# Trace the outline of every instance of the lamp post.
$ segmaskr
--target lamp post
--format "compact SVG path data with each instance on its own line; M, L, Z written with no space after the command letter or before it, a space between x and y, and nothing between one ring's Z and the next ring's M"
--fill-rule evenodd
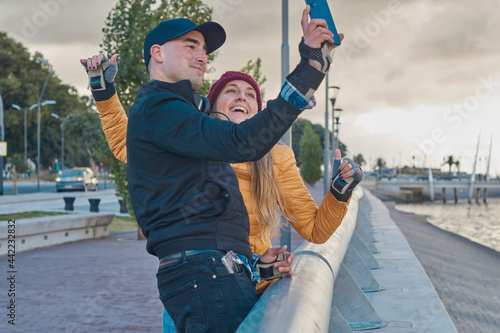
M340 112L344 110L340 108L332 108L332 149L339 149L339 137L338 135L340 122L339 124L339 116L334 117L335 112Z
M64 129L63 125L64 121L63 120L68 118L67 116L63 118L58 115L55 113L51 113L51 116L59 120L60 120L61 126L61 170L63 170L64 166Z
M286 77L289 73L289 55L288 32L288 0L282 0L282 34L281 57L281 79L282 85L285 81ZM280 242L281 246L286 245L290 250L291 246L291 240L290 225L283 216L281 218L284 225L281 233ZM290 127L281 140L290 147L292 147L291 136L291 129Z
M340 127L339 116L335 117L335 124L336 126L334 131L335 133L336 138L335 139L335 145L336 143L335 149L339 149L339 125Z
M52 69L52 65L46 60L40 57L37 57L37 60L49 66L49 69L48 74L40 95L38 100L37 117L37 190L39 193L40 189L40 159L41 161L40 146L41 142L40 137L40 124L41 104L41 100L45 91L48 82Z
M38 106L38 104L34 104L28 108L22 108L18 105L16 104L12 104L11 107L18 110L23 112L24 114L24 157L25 163L27 160L27 111L31 110L36 107ZM45 101L41 104L44 105Z
M334 117L333 119L334 111L334 107L337 96L340 88L337 86L329 86L328 83L328 72L325 80L326 93L325 91L326 98L325 103L325 121L324 144L325 144L324 149L324 193L326 194L329 189L330 183L330 177L329 166L331 161L330 156L330 143L329 126L328 103L329 99L332 105L332 135L331 139L332 149L332 157L336 156L335 155L334 136ZM332 91L333 97L329 98L329 94L330 89L334 90Z
M330 173L329 167L331 162L330 157L330 146L329 123L329 116L328 105L329 91L328 82L329 78L329 74L327 71L325 79L325 115L324 138L323 164L324 168L323 174L324 188L324 196L328 192L330 184Z

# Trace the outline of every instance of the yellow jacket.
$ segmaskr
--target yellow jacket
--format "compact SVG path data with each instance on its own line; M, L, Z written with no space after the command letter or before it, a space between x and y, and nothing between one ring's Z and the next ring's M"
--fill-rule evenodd
M296 231L309 242L320 243L326 242L338 227L347 212L347 203L338 200L328 191L319 208L316 204L303 182L296 165L296 160L292 149L283 145L276 145L271 151L273 159L273 167L274 173L284 193L286 208L295 219L291 224ZM107 100L96 102L105 135L111 150L116 157L123 162L127 162L126 148L127 116L116 94ZM260 228L253 211L253 201L251 191L251 169L249 163L239 163L231 164L239 181L239 186L249 215L250 229L249 240L252 251L257 254L262 255L271 245L270 235L264 239L260 236ZM258 292L263 291L271 281L263 281L257 288Z

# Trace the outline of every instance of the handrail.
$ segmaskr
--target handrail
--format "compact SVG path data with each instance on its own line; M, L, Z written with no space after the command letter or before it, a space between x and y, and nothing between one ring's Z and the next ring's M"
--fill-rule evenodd
M338 275L341 264L354 231L358 210L358 202L363 195L362 189L357 189L351 198L349 210L339 227L325 244L313 244L306 241L295 251L296 257L292 265L293 277L275 281L260 298L237 331L238 333L253 332L328 332L331 314L332 298L335 280Z

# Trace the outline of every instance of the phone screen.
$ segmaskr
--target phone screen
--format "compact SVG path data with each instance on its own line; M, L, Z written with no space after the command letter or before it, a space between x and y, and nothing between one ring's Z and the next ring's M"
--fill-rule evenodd
M328 28L334 35L333 39L335 44L340 46L341 42L334 23L328 4L326 0L305 0L306 4L311 7L310 16L313 19L323 19L327 22Z

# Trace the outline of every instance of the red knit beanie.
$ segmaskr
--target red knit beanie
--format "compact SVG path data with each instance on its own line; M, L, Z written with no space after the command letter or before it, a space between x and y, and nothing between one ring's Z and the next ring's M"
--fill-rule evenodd
M258 111L262 111L262 99L260 89L256 81L249 75L241 72L233 71L228 71L222 75L211 87L210 91L207 97L213 107L215 101L223 88L230 82L236 80L241 80L246 82L250 84L256 92L256 98L258 107Z

